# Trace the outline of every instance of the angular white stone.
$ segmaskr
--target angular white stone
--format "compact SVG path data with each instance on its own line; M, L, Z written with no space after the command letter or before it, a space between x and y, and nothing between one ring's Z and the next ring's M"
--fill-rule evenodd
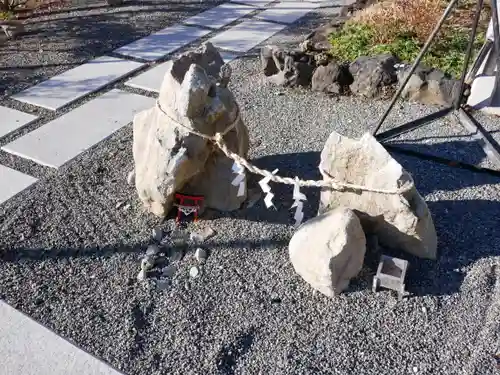
M113 52L123 55L135 58L142 59L149 61L155 61L210 33L210 30L190 26L180 25L174 25L147 36L115 50Z
M2 374L17 375L88 375L92 374L107 375L124 375L100 360L75 346L61 337L5 303L0 301L0 350L0 357L2 361Z
M0 204L6 201L30 186L37 181L37 179L7 167L0 165Z
M230 0L230 2L234 2L246 4L250 5L254 7L261 8L272 2L272 0L271 1L267 0Z
M29 114L13 109L6 107L0 106L0 138L12 132L13 131L25 126L37 119L37 116Z
M134 88L142 89L148 91L158 92L159 94L161 84L163 80L165 74L168 70L171 63L171 61L167 61L167 62L160 64L137 76L131 79L124 84ZM238 55L230 52L221 51L221 55L225 63L227 63L238 57Z
M97 98L54 120L2 147L4 151L29 159L37 163L54 168L58 168L127 124L131 123L135 114L154 105L154 99L114 89Z
M17 100L52 110L56 110L100 89L101 88L141 68L145 64L125 60L107 56L103 56L51 78L17 94L11 97Z
M257 18L267 21L278 22L283 23L290 24L296 21L311 11L319 7L321 4L317 2L301 1L283 1L272 7L258 14Z
M239 52L246 52L263 42L275 34L283 30L287 26L253 19L243 22L217 35L209 40L214 45L219 48Z
M493 92L495 85L495 76L477 76L472 83L470 96L468 97L467 104L474 109L479 110L491 115L500 116L500 95L494 95Z
M255 8L248 5L225 3L223 4L191 17L184 21L185 24L191 25L208 27L216 29L221 28L254 11L255 11Z

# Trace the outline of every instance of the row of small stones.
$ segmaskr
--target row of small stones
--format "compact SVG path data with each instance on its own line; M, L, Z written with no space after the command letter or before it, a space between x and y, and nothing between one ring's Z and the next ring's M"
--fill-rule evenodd
M171 246L183 246L188 245L188 242L198 245L202 243L207 239L215 234L212 228L207 228L202 232L193 232L189 234L174 230L170 235L165 236L162 228L154 228L152 234L153 240L158 244L152 244L148 246L145 256L141 259L140 270L137 276L137 280L141 282L146 280L148 276L148 272L152 271L157 264L160 258L166 258L165 253L161 252L161 248ZM197 246L194 257L199 264L190 268L189 275L193 278L199 277L201 271L200 268L205 262L208 256L207 250ZM174 276L177 268L175 265L171 264L161 269L161 275L170 278ZM169 258L170 262L179 262L184 256L182 249L172 253ZM164 280L156 280L158 288L163 288L169 283Z

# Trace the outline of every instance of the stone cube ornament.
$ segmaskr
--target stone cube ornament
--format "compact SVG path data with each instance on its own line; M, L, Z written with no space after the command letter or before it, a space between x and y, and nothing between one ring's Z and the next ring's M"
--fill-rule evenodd
M405 290L405 281L406 273L409 263L405 260L393 257L382 255L379 264L376 275L374 276L372 288L373 292L377 292L378 288L381 287L393 290L398 293L398 299L401 300L407 293Z

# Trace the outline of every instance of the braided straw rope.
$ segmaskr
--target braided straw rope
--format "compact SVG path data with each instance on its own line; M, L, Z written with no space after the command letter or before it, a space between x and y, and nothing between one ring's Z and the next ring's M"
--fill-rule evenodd
M230 131L234 129L240 118L240 114L239 107L237 107L237 114L235 119L223 132L219 132L212 136L201 133L184 125L175 119L162 108L158 100L156 100L156 107L171 120L191 133L212 142L217 145L222 152L229 158L233 160L237 163L245 167L249 172L266 177L271 181L278 183L290 185L297 185L307 187L324 187L339 191L351 190L358 191L364 191L392 195L400 195L414 188L414 183L412 178L408 184L400 188L392 190L373 188L365 186L335 181L327 172L320 169L321 174L324 176L325 180L304 180L293 178L277 176L269 171L258 168L239 155L229 150L224 140L224 136Z

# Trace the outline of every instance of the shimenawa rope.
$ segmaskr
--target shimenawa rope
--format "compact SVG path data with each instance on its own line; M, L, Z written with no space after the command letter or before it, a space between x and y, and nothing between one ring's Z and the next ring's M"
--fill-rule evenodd
M414 187L414 183L412 179L403 187L393 190L373 188L354 184L336 181L330 177L326 171L320 170L325 179L320 181L314 180L304 180L293 178L277 176L269 171L258 168L239 155L229 150L223 138L228 132L234 129L240 118L240 114L239 107L237 107L237 114L235 119L223 132L219 132L212 136L201 133L193 129L188 127L175 119L162 108L158 100L156 100L156 107L171 120L191 133L205 139L211 141L218 146L221 151L228 157L246 168L249 172L263 176L274 182L290 185L297 185L307 187L324 187L339 191L351 190L360 191L365 191L384 194L395 195L400 195L410 190Z

